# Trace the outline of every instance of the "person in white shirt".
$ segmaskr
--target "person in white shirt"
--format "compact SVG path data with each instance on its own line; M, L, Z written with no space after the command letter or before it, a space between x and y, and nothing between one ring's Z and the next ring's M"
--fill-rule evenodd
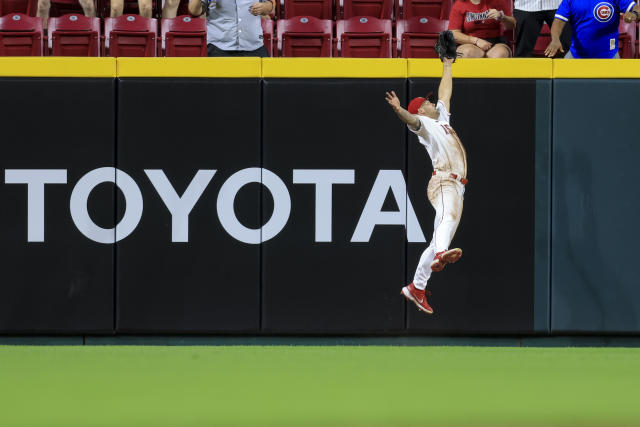
M562 0L514 0L514 8L513 15L517 22L516 32L515 57L531 57L538 38L542 28L543 23L547 23L549 30L552 26L555 14ZM560 40L564 50L568 49L571 43L571 28L567 24L561 33Z
M431 159L434 170L427 188L427 194L430 202L436 211L433 237L429 246L422 254L412 283L402 289L402 294L425 313L432 314L433 310L426 299L425 290L431 273L441 271L447 263L453 263L459 260L463 251L457 247L450 250L449 246L458 226L462 213L464 192L467 181L467 162L465 150L455 131L450 127L450 102L452 91L452 76L451 67L453 59L443 58L443 73L438 90L438 101L434 104L427 98L419 97L412 100L406 110L401 106L400 101L394 92L386 92L386 100L398 116L418 138L420 143L424 145Z

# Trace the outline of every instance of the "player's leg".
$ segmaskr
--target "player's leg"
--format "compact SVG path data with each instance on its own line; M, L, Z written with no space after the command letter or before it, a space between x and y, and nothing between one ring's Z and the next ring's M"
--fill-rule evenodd
M177 16L177 12L180 2L180 0L165 0L164 7L163 5L162 12L162 18L174 18Z
M116 18L122 15L123 14L124 4L124 0L110 0L110 17L112 18Z
M151 18L152 16L152 0L138 0L139 10L139 14L144 17Z
M510 48L506 45L501 43L499 43L490 48L486 53L487 58L507 58L511 57L511 52Z
M447 263L452 263L457 261L462 255L462 251L458 248L450 249L449 246L458 227L462 212L464 188L460 183L451 179L440 179L440 200L435 200L436 210L441 212L440 216L440 220L434 227L435 256L430 268L434 271L441 271Z
M79 2L83 10L85 16L90 17L95 17L96 15L95 5L94 0L79 0Z
M50 0L38 0L37 7L37 17L41 17L43 21L43 28L47 28L48 21L50 9L51 3L50 5Z
M516 31L516 38L515 57L529 57L531 56L541 29L543 21L539 17L538 12L531 12L515 9L513 15L517 22Z
M462 44L457 47L457 51L462 58L481 58L485 56L485 51L476 46L472 44Z

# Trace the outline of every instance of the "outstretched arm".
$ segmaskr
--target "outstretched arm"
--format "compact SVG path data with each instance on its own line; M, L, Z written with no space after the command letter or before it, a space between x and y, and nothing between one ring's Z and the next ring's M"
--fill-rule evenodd
M564 54L564 50L560 41L560 37L565 26L566 22L556 17L553 22L550 32L551 36L551 41L547 47L544 52L547 57L551 57L555 56L558 50Z
M448 112L450 112L450 101L452 93L452 77L451 64L453 63L453 59L447 58L443 58L443 73L440 84L438 90L438 99L443 102Z
M399 118L402 121L410 126L413 130L417 130L420 124L420 120L415 116L410 113L401 106L400 101L394 91L386 92L386 100L392 108Z

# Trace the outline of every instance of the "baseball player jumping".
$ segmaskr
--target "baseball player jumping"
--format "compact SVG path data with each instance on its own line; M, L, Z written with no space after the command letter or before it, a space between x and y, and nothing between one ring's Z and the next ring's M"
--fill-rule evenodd
M466 183L467 163L465 150L455 131L450 127L450 100L452 92L452 75L451 66L453 59L443 58L443 73L438 91L438 100L435 105L428 99L430 94L426 98L420 97L415 98L409 103L408 111L401 107L400 101L394 92L386 92L386 100L400 119L407 124L409 129L417 135L420 143L424 145L432 161L434 171L427 187L427 194L430 202L436 211L433 236L429 246L422 254L412 283L402 289L402 294L425 313L432 314L433 310L426 299L425 290L431 273L442 271L446 264L458 261L463 254L460 248L448 249L460 221L463 205L463 197Z

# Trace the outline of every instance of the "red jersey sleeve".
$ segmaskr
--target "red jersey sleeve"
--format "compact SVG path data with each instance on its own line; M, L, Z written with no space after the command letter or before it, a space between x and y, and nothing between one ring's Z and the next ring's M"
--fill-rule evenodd
M450 12L449 19L449 25L448 30L458 30L462 31L463 27L464 19L464 10L460 7L461 1L456 1L453 5Z

